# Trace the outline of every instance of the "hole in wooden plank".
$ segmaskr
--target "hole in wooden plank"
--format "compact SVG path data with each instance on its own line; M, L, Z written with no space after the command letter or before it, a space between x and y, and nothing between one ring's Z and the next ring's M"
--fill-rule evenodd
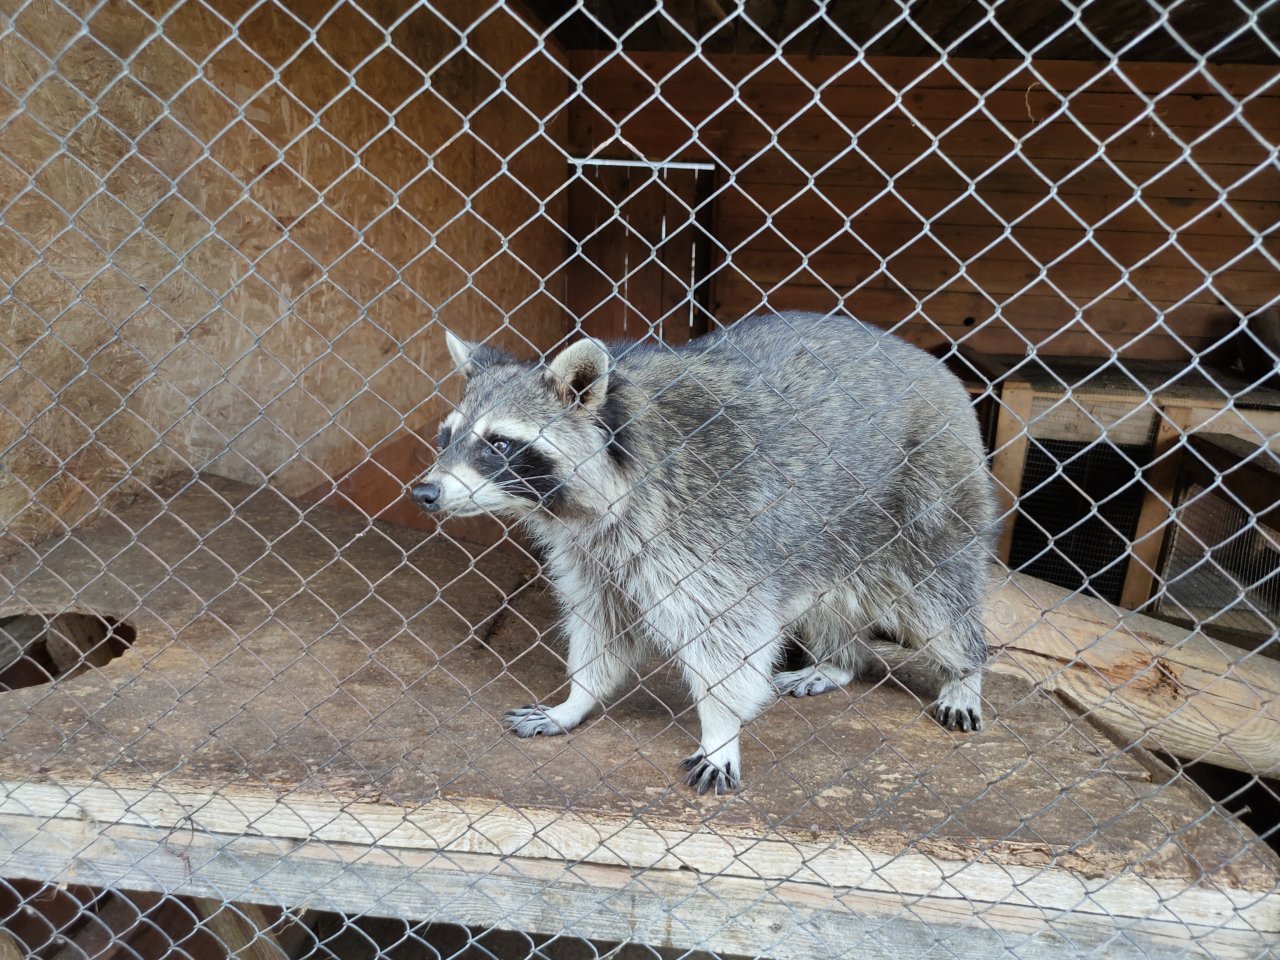
M63 613L59 614L25 614L0 618L0 692L50 683L61 678L73 676L93 667L101 667L120 656L131 647L136 637L136 630L126 622L87 613Z

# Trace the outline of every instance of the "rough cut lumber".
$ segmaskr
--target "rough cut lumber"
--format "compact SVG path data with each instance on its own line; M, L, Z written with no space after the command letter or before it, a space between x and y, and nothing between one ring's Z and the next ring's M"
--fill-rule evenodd
M211 896L373 915L388 915L601 940L639 942L659 947L800 960L829 956L855 956L869 960L901 960L926 956L941 942L957 960L983 960L1007 954L1034 960L1095 954L1118 960L1182 960L1191 955L1223 960L1255 960L1277 934L1271 927L1147 919L1045 910L1028 904L967 903L938 883L933 894L911 898L909 911L894 890L833 889L815 884L703 875L690 870L648 870L529 857L431 851L397 846L308 841L289 844L248 834L232 835L192 830L177 847L170 829L110 825L98 832L86 822L59 818L42 831L26 819L0 814L0 845L21 845L28 854L21 867L30 873L55 873L139 889L202 891ZM85 850L83 857L67 858L68 849Z
M994 671L1026 677L1041 688L1061 696L1123 738L1123 744L1139 744L1190 761L1206 761L1260 776L1280 775L1280 662L1070 591L1024 575L1010 574L991 591L986 617L990 639L999 654L991 664Z

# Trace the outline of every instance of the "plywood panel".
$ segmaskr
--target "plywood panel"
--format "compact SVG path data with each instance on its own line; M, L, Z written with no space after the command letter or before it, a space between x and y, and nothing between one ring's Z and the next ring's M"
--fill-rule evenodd
M85 516L103 497L128 491L176 469L201 468L299 493L345 472L398 431L434 420L448 403L438 386L450 370L440 327L541 349L557 341L565 325L556 270L563 257L565 117L557 114L568 87L554 44L543 49L509 11L486 15L460 2L388 17L381 4L348 2L323 11L267 4L248 14L235 32L196 0L174 4L161 25L130 4L108 4L78 37L35 16L18 17L5 40L3 86L26 99L0 126L0 204L8 207L0 242L7 298L0 302L10 369L0 381L0 444L14 469L0 483L0 519L23 540L37 539Z

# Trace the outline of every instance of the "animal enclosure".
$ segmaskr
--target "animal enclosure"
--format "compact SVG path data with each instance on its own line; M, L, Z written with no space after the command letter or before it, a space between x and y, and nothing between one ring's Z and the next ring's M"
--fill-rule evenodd
M0 957L342 957L778 956L1264 957L1280 943L1280 661L1280 464L1280 3L994 3L631 2L343 0L0 0L0 739ZM700 796L683 786L677 760L699 745L697 708L669 660L645 660L618 699L566 736L520 740L502 727L508 708L565 699L569 686L558 610L539 547L517 525L487 516L436 523L406 493L437 456L437 428L463 390L444 332L543 361L583 335L675 347L757 312L848 313L923 348L962 379L976 410L1001 506L982 618L990 645L981 732L951 732L933 720L926 672L884 635L868 673L820 698L780 697L742 731L746 776L735 794ZM708 421L743 398L721 396Z

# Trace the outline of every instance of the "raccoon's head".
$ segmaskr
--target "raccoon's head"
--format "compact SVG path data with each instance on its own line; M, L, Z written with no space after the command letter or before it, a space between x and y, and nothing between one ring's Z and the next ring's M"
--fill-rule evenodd
M571 344L548 363L522 363L490 347L466 342L446 332L447 346L458 369L467 377L463 400L440 424L437 461L409 490L414 501L427 511L463 517L489 513L522 518L538 510L558 515L607 512L622 496L608 450L617 441L601 414L607 399L612 360L604 344L589 338Z

